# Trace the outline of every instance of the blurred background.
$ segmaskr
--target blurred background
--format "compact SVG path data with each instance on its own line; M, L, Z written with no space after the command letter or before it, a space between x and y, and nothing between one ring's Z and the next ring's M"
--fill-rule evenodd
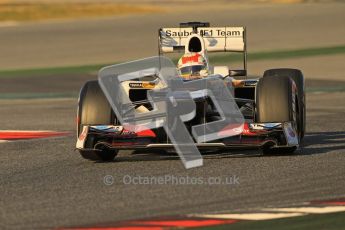
M198 0L179 1L157 0L128 1L114 0L72 0L68 1L50 0L0 0L0 72L1 80L0 93L29 93L33 91L58 92L67 95L76 94L82 81L95 76L99 68L105 65L157 55L158 28L178 26L178 22L195 21L207 21L216 26L238 25L247 27L249 74L259 77L265 69L275 66L287 67L292 66L303 69L307 78L342 80L343 71L345 35L344 20L345 5L343 0L219 0L210 1ZM240 60L234 56L215 55L220 57L211 58L214 64L224 64L236 67ZM55 84L45 84L44 89L31 82L41 81L43 85L47 75L58 77L59 84L63 84L65 88L57 89ZM14 77L22 75L34 77L21 86ZM17 86L11 90L13 84Z

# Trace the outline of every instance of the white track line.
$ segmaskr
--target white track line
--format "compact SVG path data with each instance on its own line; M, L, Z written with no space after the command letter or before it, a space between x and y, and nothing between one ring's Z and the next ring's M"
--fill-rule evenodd
M299 212L295 213L291 212L292 213L253 213L233 214L216 214L196 215L192 215L195 217L209 218L224 219L229 219L248 220L265 220L283 218L294 217L306 215L305 213L301 213Z
M304 207L282 208L276 208L262 209L261 212L250 213L246 213L218 214L201 214L189 215L195 217L207 218L226 219L249 220L265 220L283 218L294 217L306 215L311 214L319 214L339 212L345 212L345 206L328 206L324 207Z
M6 143L10 141L4 140L0 140L0 143Z
M295 212L311 214L320 214L327 213L340 212L344 212L345 210L345 206L328 206L324 207L305 207L287 208L281 208L267 209L263 209L266 211L285 212Z

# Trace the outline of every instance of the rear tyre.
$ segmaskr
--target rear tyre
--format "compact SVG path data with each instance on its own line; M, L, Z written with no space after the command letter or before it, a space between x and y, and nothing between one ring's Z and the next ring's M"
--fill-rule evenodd
M269 123L293 121L297 125L298 113L297 115L296 105L297 95L293 90L293 81L290 77L284 76L279 77L271 76L266 76L265 78L261 78L258 83L256 89L256 121L259 123ZM263 150L264 154L281 153L291 153L295 151L297 147L292 147L272 149L269 147L264 147ZM298 126L296 131L299 133Z
M110 105L107 100L97 81L89 81L82 87L79 98L78 111L78 119L77 132L79 136L84 125L114 125L115 116ZM86 159L93 160L112 161L118 153L118 150L116 150L105 148L99 148L94 151L89 151L79 150L82 157ZM89 135L85 143L85 148L90 149L94 149L97 141L96 137Z
M268 76L274 76L278 77L285 76L290 77L295 83L297 87L297 92L299 116L298 123L299 121L300 136L300 140L302 140L305 134L306 128L306 110L305 89L305 81L303 75L301 71L297 69L284 68L281 68L277 69L270 69L265 71L263 76L264 78Z

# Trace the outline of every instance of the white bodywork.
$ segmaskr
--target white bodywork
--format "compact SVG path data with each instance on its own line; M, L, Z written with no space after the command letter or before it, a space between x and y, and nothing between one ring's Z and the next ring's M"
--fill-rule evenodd
M209 68L209 72L214 75L220 75L224 77L228 75L229 73L229 67L227 66L210 66Z
M223 52L227 51L238 52L245 52L245 27L202 27L197 29L197 34L204 38L205 45L204 49L210 52ZM186 46L188 44L189 38L193 33L193 28L162 28L160 31L160 38L161 48L164 53L174 52L174 47L182 46Z

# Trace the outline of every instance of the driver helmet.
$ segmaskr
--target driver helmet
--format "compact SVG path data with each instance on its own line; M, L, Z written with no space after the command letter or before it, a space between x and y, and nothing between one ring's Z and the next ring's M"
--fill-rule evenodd
M178 66L179 71L182 78L186 80L189 80L202 78L207 76L208 72L207 64L206 60L203 56L198 53L188 53L190 54L185 54L179 59Z

